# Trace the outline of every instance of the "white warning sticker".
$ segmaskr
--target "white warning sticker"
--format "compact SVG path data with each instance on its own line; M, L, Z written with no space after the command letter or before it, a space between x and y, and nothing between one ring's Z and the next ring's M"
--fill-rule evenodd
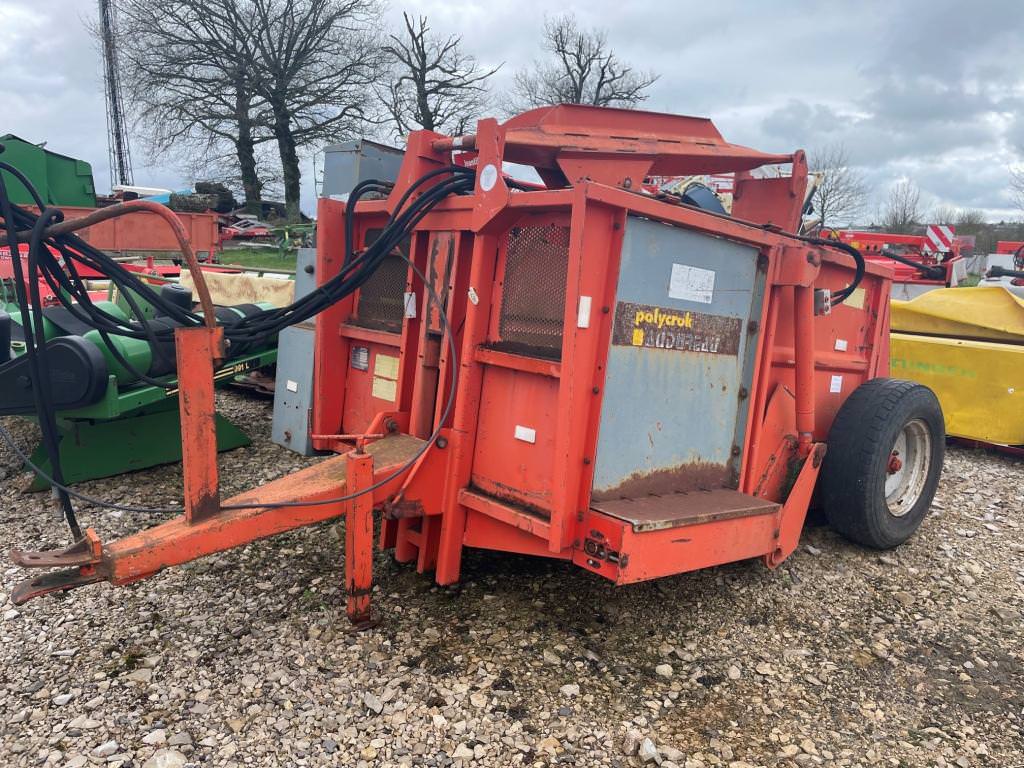
M834 349L837 351L844 352L848 350L848 343L846 339L835 339Z
M592 302L592 296L581 295L579 298L578 309L577 327L581 329L589 328Z
M516 425L514 429L514 435L515 439L532 444L536 442L536 430L522 425Z
M672 267L668 294L670 298L709 304L713 302L714 287L716 272L711 270L674 263Z
M830 393L839 393L842 391L843 379L843 375L832 375L830 381L830 385L829 389Z

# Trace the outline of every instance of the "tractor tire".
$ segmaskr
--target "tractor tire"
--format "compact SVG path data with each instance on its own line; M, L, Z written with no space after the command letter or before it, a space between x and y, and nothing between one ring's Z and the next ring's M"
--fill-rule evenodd
M918 528L929 510L940 478L945 448L944 420L938 400L929 388L913 382L887 378L878 378L866 382L855 390L842 405L829 432L827 451L820 477L821 502L829 524L845 537L859 544L876 549L891 549L906 541Z

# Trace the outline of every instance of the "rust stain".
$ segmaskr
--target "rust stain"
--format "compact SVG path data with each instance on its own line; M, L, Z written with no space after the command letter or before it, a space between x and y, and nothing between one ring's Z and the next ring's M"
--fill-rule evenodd
M698 490L707 490L725 487L728 479L729 468L727 464L715 464L707 462L696 462L672 468L659 469L650 472L636 471L622 482L612 488L594 489L591 500L597 501L653 495L660 495Z
M506 484L490 481L489 482L493 487L486 489L471 483L468 490L479 495L495 499L508 506L526 514L534 516L543 521L550 521L550 510L528 502L523 499L518 494L533 496L545 501L549 500L547 494L540 494L530 493L522 489L514 488Z

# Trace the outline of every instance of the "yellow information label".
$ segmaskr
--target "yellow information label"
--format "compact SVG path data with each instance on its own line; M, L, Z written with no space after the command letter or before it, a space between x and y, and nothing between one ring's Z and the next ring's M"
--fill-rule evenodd
M372 396L376 398L392 402L396 401L397 391L397 381L376 376L373 377Z
M386 379L397 380L399 367L399 357L377 354L375 358L374 369L374 375Z

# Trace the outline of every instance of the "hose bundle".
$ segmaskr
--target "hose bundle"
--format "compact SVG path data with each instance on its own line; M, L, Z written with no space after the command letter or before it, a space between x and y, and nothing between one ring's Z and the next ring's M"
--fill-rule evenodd
M45 447L53 469L49 477L75 539L82 537L69 497L73 496L102 506L119 507L66 489L60 469L57 429L49 382L39 280L43 279L61 304L78 320L96 329L114 358L146 383L167 388L175 387L174 382L154 379L133 368L108 337L116 335L145 340L158 350L174 343L174 326L201 326L205 317L167 299L140 277L73 233L54 235L47 228L64 220L61 210L46 206L28 179L14 167L0 161L0 169L9 173L28 189L41 213L37 214L12 204L0 174L0 214L11 253L17 302L24 320L26 350L33 379L37 413ZM390 193L393 184L375 180L362 181L350 193L346 208L345 229L345 259L339 274L286 307L258 312L223 327L225 340L234 355L272 338L287 327L307 320L361 288L386 258L411 234L419 222L448 195L472 193L476 177L472 169L449 165L427 173L412 184L398 202L385 228L374 242L356 254L353 247L353 215L359 199L370 193ZM135 319L128 322L94 304L79 271L79 265L100 272L108 278L126 300ZM164 322L147 321L136 297L153 306ZM29 247L24 270L16 243L29 231ZM21 455L7 432L0 427L0 435ZM440 301L429 282L423 281L433 301ZM454 395L454 383L445 413L450 409ZM140 508L136 511L159 511Z

